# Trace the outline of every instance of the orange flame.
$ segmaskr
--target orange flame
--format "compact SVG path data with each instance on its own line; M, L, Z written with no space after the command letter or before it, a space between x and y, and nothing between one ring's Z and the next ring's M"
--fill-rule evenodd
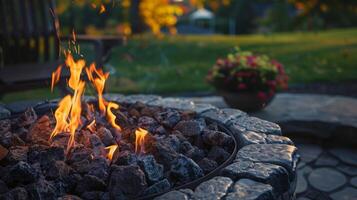
M68 82L69 87L74 90L74 96L68 95L63 99L61 101L58 108L55 113L56 122L56 126L51 134L51 138L60 133L68 131L70 132L70 136L67 147L67 152L74 144L74 140L75 132L77 128L81 123L81 110L82 112L81 103L81 97L84 91L85 86L85 82L80 80L81 73L85 64L85 60L80 60L77 62L74 61L72 55L68 53L67 55L66 62L67 67L70 69L70 78Z
M106 79L109 77L109 73L104 73L102 69L96 69L95 65L93 64L91 64L89 68L86 68L86 72L89 80L91 81L95 88L97 92L98 96L98 100L99 108L102 114L104 115L106 111L106 106L107 102L105 101L103 97L103 93L105 86Z
M135 142L135 152L138 154L145 151L144 148L144 141L145 137L148 133L148 131L144 129L140 128L138 128L135 132L135 137L136 135Z
M102 4L100 6L99 14L101 14L105 12L106 10L105 6Z
M56 83L58 83L58 82L60 79L61 71L62 67L60 64L57 69L56 68L55 72L52 73L51 84L51 90L53 93L53 89Z
M121 131L121 127L115 123L116 116L112 113L111 109L113 108L115 109L119 109L119 105L115 103L111 102L109 102L107 108L107 116L108 120L113 127L118 130Z
M112 145L107 147L104 149L109 150L107 154L107 158L110 160L112 160L113 157L115 152L118 147L118 145Z
M87 130L88 128L91 132L95 132L96 121L94 120L87 126Z

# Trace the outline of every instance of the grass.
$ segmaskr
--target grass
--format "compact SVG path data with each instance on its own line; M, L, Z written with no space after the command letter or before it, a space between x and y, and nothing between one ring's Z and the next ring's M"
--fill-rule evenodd
M234 46L238 46L245 50L250 50L255 52L267 54L283 63L290 78L290 83L304 83L328 81L343 81L357 78L357 29L346 29L307 33L285 33L266 35L226 36L222 35L206 36L183 36L167 37L163 39L156 39L149 36L136 37L128 41L127 45L114 49L111 59L107 66L114 72L109 81L110 92L139 93L173 93L203 91L209 91L214 90L204 80L206 73L218 57L224 57ZM5 96L4 101L16 99L17 94ZM49 91L40 90L45 94ZM27 93L21 93L22 97Z

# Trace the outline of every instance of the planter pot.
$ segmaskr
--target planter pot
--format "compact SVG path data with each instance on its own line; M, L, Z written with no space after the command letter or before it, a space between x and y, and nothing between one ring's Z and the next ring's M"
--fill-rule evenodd
M243 93L224 91L220 90L219 89L218 94L222 96L228 105L233 108L239 109L246 112L252 112L261 110L267 106L271 101L274 97L274 95L264 100L263 100L259 98L258 97L256 92L249 92Z

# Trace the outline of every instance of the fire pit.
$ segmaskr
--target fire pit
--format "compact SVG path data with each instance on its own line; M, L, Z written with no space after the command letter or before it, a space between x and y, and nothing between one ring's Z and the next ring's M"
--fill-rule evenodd
M62 133L50 138L56 127L55 112L58 101L40 103L23 112L13 113L1 122L1 177L2 197L6 198L58 199L73 199L77 196L84 199L130 199L134 198L151 199L155 197L165 199L224 197L228 199L251 197L271 199L276 198L289 199L293 197L295 188L295 167L297 160L296 149L288 138L280 136L280 128L275 124L252 117L238 110L230 109L219 110L209 105L198 104L178 99L139 95L128 96L116 95L104 95L103 99L121 105L120 109L112 111L117 123L121 125L120 131L111 125L111 121L101 115L99 109L95 108L98 103L95 98L87 97L82 103L85 108L82 112L82 123L76 131L72 147L68 148L71 135L67 133ZM92 106L95 110L91 114ZM95 126L92 119L96 120ZM236 155L236 149L240 149Z
M209 105L197 104L187 101L169 98L163 99L157 96L136 95L127 97L120 95L103 95L106 79L110 75L97 68L93 64L86 68L84 60L75 61L69 52L66 56L66 65L71 73L67 85L73 92L59 100L42 103L12 112L4 119L0 120L0 178L0 192L5 199L151 199L155 197L163 199L205 199L209 198L218 199L224 197L228 199L288 199L294 197L295 181L295 168L297 160L296 149L288 138L280 136L281 131L278 125L252 117L241 111L232 109L221 110ZM85 73L97 94L96 98L83 96L87 83L82 79ZM58 82L62 69L61 65L52 75L52 88Z

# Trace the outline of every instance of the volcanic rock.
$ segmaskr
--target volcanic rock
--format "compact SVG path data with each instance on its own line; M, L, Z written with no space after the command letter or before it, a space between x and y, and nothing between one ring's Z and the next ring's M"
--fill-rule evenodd
M115 144L116 144L115 138L113 136L111 132L111 131L104 127L102 127L98 129L97 133L101 140L105 146L109 146Z
M203 142L209 145L216 146L223 146L227 144L232 140L231 136L230 136L225 133L220 131L204 130L202 136Z
M197 162L198 161L204 158L205 155L203 150L202 150L195 146L192 146L190 142L186 141L181 144L181 153Z
M57 200L83 200L79 197L74 195L65 195L63 196L58 198Z
M28 133L27 139L35 143L43 141L48 141L52 131L51 123L49 117L46 115L44 115L34 123L31 126Z
M62 178L67 176L74 170L63 161L51 161L50 164L43 169L45 175L47 179L52 180L59 178Z
M0 180L0 194L3 194L9 191L9 189L4 181Z
M85 192L92 191L101 191L105 190L106 186L105 182L95 176L89 175L85 175L81 181L77 184L76 190L75 190L77 194L81 194Z
M28 159L29 162L32 163L38 162L41 163L41 166L45 166L49 164L51 161L58 160L64 160L64 149L60 147L49 147L41 145L34 145L29 148Z
M93 154L91 154L95 157L99 157L107 155L106 154L105 147L100 138L96 134L92 134L89 136L90 144L91 144L90 146L93 152Z
M17 125L20 127L24 127L30 125L32 125L37 119L37 115L33 108L29 108L18 118L17 123Z
M172 128L179 122L181 118L180 113L175 110L170 110L166 111L158 113L155 114L155 118L159 123L168 128Z
M204 176L202 169L191 159L181 154L172 162L172 163L170 171L171 176L175 179L180 183L186 183L196 179L200 177Z
M50 182L42 179L39 180L39 181L26 186L26 189L28 192L29 199L50 199L48 200L57 199L56 188L53 183Z
M1 135L5 133L10 131L11 127L11 121L8 119L4 119L6 120L0 120L0 133Z
M84 192L81 196L82 199L87 200L97 200L102 199L102 197L104 194L104 192L100 191L86 191L88 192Z
M159 140L161 141L154 142L152 148L153 148L151 152L159 163L163 164L165 169L170 169L171 163L178 155L178 154L173 148L170 144L163 142L165 141Z
M111 194L116 193L115 190L119 190L126 195L131 196L137 196L147 188L147 183L145 179L145 175L143 171L141 170L139 166L136 165L122 166L113 165L111 168L111 172L109 186L109 191Z
M137 158L136 154L133 153L127 150L124 150L119 152L117 157L114 163L118 165L127 165L136 164L137 162Z
M67 176L65 176L62 180L64 184L66 191L73 193L74 192L77 185L82 179L82 177L78 174L74 173L76 174L71 174Z
M92 150L90 148L86 148L82 146L77 146L79 147L75 147L71 153L71 154L68 160L67 159L68 163L72 163L79 162L85 160L90 160L91 158Z
M5 133L0 135L0 145L4 146L4 147L8 148L12 146L12 142L13 134L10 132L5 132Z
M213 147L212 147L208 154L208 158L213 160L217 162L219 164L221 164L228 159L230 155L227 151L220 147L216 146L215 146Z
M14 146L9 149L9 153L7 159L10 163L16 163L20 161L28 162L27 161L27 156L29 148L26 146Z
M152 155L148 155L140 158L139 157L138 164L140 167L144 172L146 176L146 180L151 184L155 183L162 179L163 175L163 167L162 165L157 163L155 159Z
M8 185L13 186L17 185L18 184L28 184L33 182L37 180L38 176L38 174L35 168L34 168L26 162L21 161L17 163L17 164L10 168L9 173L5 175L5 176L3 179Z
M109 167L108 163L106 159L102 157L98 157L100 158L94 158L90 163L88 166L88 175L92 175L95 176L100 179L105 180L107 179L108 175L108 171Z
M147 195L159 193L167 191L171 188L170 182L166 179L164 179L147 188L143 193L143 195Z
M204 172L206 174L212 171L218 167L218 165L216 161L208 159L209 158L204 158L197 163L201 168Z
M204 120L202 119L198 120L196 120L180 121L174 128L174 130L178 130L179 131L185 136L194 136L198 135L202 132L206 125Z
M28 194L28 193L25 188L21 187L17 187L8 192L0 196L0 200L27 200L29 199Z
M143 116L138 119L138 127L144 128L145 129L149 131L149 132L153 132L159 127L159 123L153 118L147 116Z

